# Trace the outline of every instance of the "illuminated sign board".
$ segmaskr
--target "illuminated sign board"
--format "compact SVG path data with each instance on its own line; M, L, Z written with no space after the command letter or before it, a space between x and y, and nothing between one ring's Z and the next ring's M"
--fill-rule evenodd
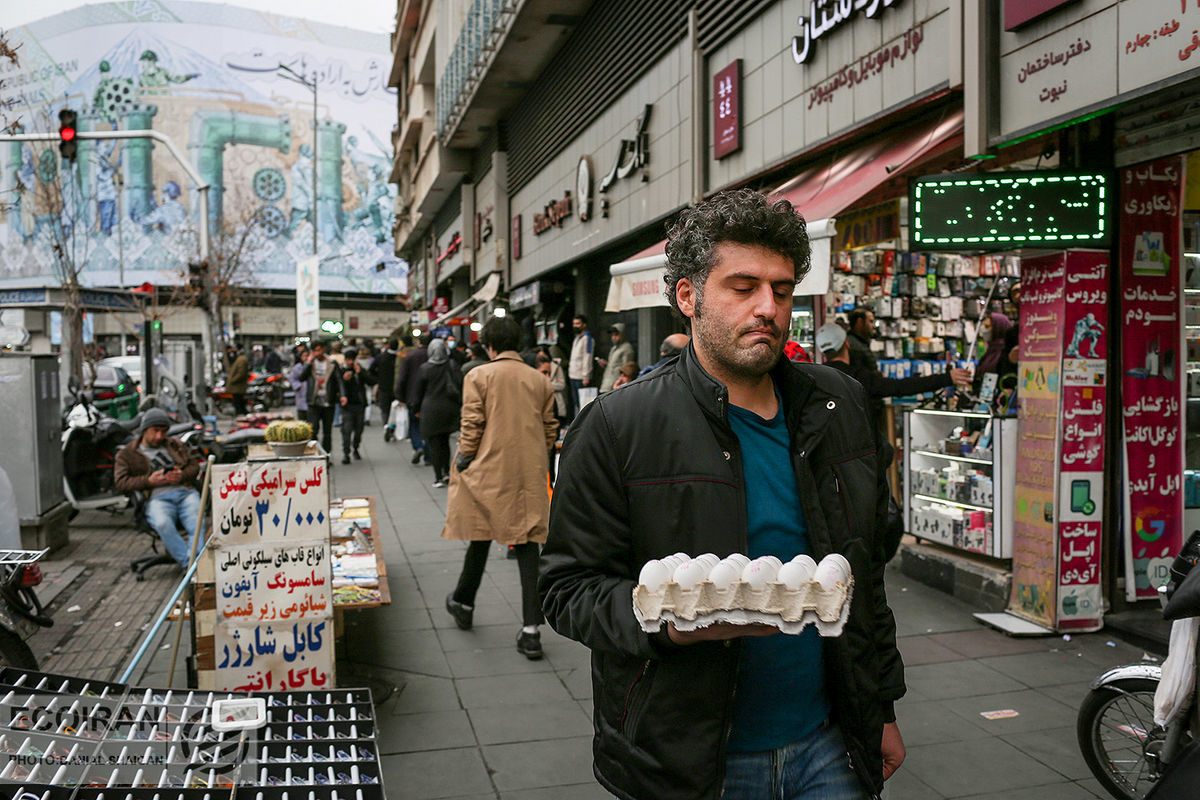
M1033 247L1106 246L1110 240L1109 212L1114 193L1108 175L1096 173L1068 173L1042 171L997 173L981 175L946 175L917 178L910 182L911 246L913 250L990 250Z
M320 326L320 330L331 335L337 335L342 333L344 329L344 325L341 321L328 319L323 321Z

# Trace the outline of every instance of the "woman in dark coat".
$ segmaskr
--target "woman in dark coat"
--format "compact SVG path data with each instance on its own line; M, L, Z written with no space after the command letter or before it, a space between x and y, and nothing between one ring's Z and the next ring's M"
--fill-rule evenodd
M443 339L435 339L428 345L428 359L417 372L415 392L418 401L410 410L419 420L420 431L429 445L429 453L435 472L434 488L446 487L450 472L450 434L459 429L462 400L463 377L457 365L449 358L448 347Z

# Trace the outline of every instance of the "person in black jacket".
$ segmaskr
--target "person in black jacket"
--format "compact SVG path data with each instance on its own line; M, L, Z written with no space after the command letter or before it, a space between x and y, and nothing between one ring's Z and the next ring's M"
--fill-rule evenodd
M785 200L772 205L762 194L741 190L720 194L682 213L669 232L665 279L667 300L690 322L692 340L677 359L588 405L571 425L562 450L539 586L548 623L592 649L595 775L607 790L626 800L664 800L816 796L844 798L876 797L905 756L892 704L904 694L903 668L884 588L881 535L887 518L887 481L858 385L833 369L781 358L789 327L793 288L809 269L809 247L804 222ZM784 635L772 626L717 623L685 633L672 625L647 633L636 619L631 599L643 563L675 553L774 555L785 561L802 552L818 560L835 551L848 559L856 583L842 636L821 639L810 625L800 635Z
M368 387L373 381L368 371L357 362L357 349L348 347L343 353L343 362L341 366L334 365L334 379L329 384L329 397L330 405L340 404L342 415L342 426L343 464L350 464L352 451L355 459L361 459L360 448L364 424L365 409L368 402Z
M459 429L462 400L462 388L463 376L458 366L449 355L447 343L440 339L434 339L428 347L428 360L418 370L416 381L417 402L409 407L414 419L419 420L420 427L432 461L435 475L433 488L443 488L448 484L450 473L450 435Z
M422 436L418 422L412 415L411 409L418 401L416 378L419 368L428 360L428 350L424 343L418 343L417 347L408 353L403 362L397 366L398 374L396 381L395 397L405 404L409 410L409 436L413 449L412 464L416 466L423 458L426 465L431 464L431 459Z
M384 425L384 442L391 442L394 438L395 426L389 423L391 404L394 398L394 388L396 380L396 366L399 343L397 339L393 338L388 341L386 348L373 360L369 371L376 388L376 403L379 407Z
M850 338L844 328L836 323L827 323L816 332L816 344L828 365L841 371L858 381L865 390L873 416L878 424L882 413L882 397L903 396L936 391L951 385L966 387L971 385L971 372L960 368L949 368L946 372L923 376L913 376L905 378L887 378L882 375L873 357L863 358L852 349Z

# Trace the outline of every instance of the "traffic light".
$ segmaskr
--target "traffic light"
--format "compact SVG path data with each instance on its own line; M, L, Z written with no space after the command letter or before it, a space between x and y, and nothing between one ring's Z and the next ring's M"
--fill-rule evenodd
M60 124L59 129L60 142L59 147L61 156L72 163L76 161L77 145L77 131L76 127L77 115L75 110L65 108L59 111Z

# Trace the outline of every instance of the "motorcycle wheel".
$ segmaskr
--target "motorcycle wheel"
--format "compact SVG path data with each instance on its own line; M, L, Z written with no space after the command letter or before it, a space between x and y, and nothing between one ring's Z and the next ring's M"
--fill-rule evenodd
M20 636L8 630L0 628L0 665L14 667L27 670L36 671L38 667L36 658L26 643L22 640Z
M45 611L34 589L16 586L10 581L0 585L0 595L14 613L32 621L43 627L53 627L53 619ZM18 576L15 580L19 580Z
M1158 758L1166 733L1154 724L1154 694L1158 682L1143 678L1128 678L1091 690L1081 706L1077 720L1077 738L1082 755L1092 773L1108 792L1119 800L1139 800L1145 797L1159 778Z

